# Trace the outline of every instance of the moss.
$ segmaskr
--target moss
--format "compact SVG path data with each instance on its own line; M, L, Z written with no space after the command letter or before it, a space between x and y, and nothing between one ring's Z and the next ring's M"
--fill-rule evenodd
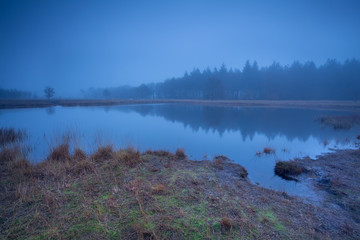
M94 233L102 233L106 232L102 225L101 225L99 221L95 220L89 220L91 221L82 222L77 224L71 225L69 229L64 233L65 238L78 238L86 236L87 234Z
M270 221L275 229L276 230L283 233L285 232L285 228L284 226L277 218L271 210L263 210L265 211L261 211L259 214L260 219L264 219L264 218Z

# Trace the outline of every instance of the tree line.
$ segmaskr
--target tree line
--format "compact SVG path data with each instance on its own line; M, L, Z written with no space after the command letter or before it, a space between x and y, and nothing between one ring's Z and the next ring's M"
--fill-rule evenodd
M115 88L91 89L82 92L84 98L115 98L126 99L133 98L182 99L244 99L297 100L359 100L360 96L360 60L352 59L341 63L335 60L329 60L324 64L317 67L313 62L300 63L296 61L290 65L283 66L276 62L269 66L260 68L256 61L251 63L248 60L242 70L236 69L228 69L224 64L218 69L206 69L202 71L195 69L189 73L185 73L182 77L168 79L162 82L149 84L145 84L135 87L124 86Z
M22 91L14 89L4 89L0 88L0 99L28 99L36 97L36 95L35 95L30 92L26 91Z

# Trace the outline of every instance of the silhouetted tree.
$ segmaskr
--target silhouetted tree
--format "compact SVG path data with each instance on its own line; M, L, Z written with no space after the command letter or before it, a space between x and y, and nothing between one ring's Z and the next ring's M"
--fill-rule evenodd
M53 97L55 93L55 92L54 88L47 86L46 88L45 86L44 93L46 98L49 99Z

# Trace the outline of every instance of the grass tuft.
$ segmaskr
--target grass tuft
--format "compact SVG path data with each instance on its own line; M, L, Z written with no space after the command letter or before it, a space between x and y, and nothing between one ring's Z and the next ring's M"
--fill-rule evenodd
M34 172L34 166L28 161L24 159L19 159L21 160L12 161L11 164L11 168L14 173L14 176L16 176L19 178L23 176L27 177L32 176L33 176Z
M0 153L0 162L7 162L15 160L20 155L20 151L18 147L14 147L12 148L3 148Z
M146 154L155 155L153 156L161 157L165 157L174 158L174 154L173 154L170 152L162 150L158 150L152 151L153 150L148 150L144 153Z
M271 148L267 147L265 147L263 151L265 154L274 154L275 152L275 150Z
M185 150L183 149L178 148L176 151L175 156L177 159L186 159L187 157L186 153L185 155Z
M85 152L79 148L76 148L74 151L73 159L76 160L85 160L87 157Z
M275 174L285 179L292 180L291 179L291 178L289 179L289 176L299 175L300 174L304 172L304 171L303 167L299 166L294 160L289 160L291 161L280 161L276 163L275 168Z
M226 217L222 217L221 222L221 226L226 230L230 230L232 228L232 224L230 219Z
M155 194L159 194L164 192L166 187L162 184L157 184L154 186L152 186L152 192Z
M54 149L52 151L49 156L50 161L51 160L60 161L66 161L71 160L71 156L69 150L69 145L67 144L62 144L60 145Z
M135 167L138 163L142 162L142 159L140 157L140 152L137 150L132 149L134 148L128 148L124 150L122 150L120 151L115 154L115 159L119 162L124 164L129 167Z
M77 174L86 173L90 173L95 172L95 164L88 159L84 158L86 159L84 159L77 161L73 168L71 169L73 173Z
M0 145L5 145L11 143L15 143L13 142L19 141L23 139L25 135L25 132L20 130L16 130L12 128L0 128Z
M97 152L96 152L90 157L93 159L98 161L103 160L108 160L112 158L114 153L113 151L113 147L112 145L108 145L106 146L102 146L98 148Z
M222 170L223 169L223 165L224 161L228 159L226 156L222 155L219 155L214 157L213 166L218 169Z

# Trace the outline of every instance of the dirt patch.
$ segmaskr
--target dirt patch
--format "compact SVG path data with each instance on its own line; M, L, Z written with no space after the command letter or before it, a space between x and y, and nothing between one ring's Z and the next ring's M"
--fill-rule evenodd
M322 191L326 198L325 205L338 209L341 214L345 215L355 223L360 224L360 173L360 149L356 150L338 150L333 153L331 153L319 156L315 160L308 158L304 159L298 162L303 167L309 170L306 175L306 177L311 179L313 185L316 190Z

